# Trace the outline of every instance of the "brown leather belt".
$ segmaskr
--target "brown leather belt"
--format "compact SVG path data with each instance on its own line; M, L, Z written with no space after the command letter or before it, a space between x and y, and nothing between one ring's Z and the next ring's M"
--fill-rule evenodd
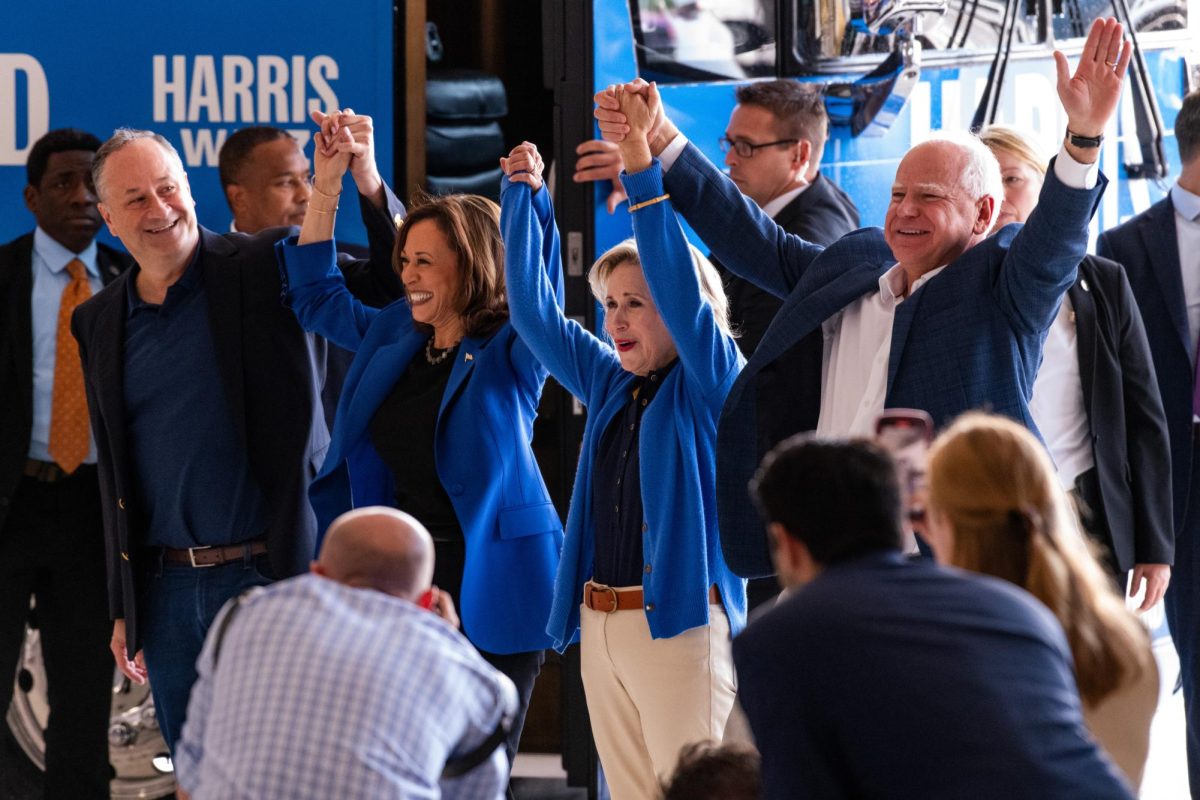
M172 564L185 564L196 568L211 567L267 553L267 545L263 539L239 544L224 546L206 546L183 549L163 548L163 561Z
M584 605L590 609L606 613L611 613L615 611L641 609L645 608L644 594L641 589L618 589L588 581L584 585L583 598ZM710 604L720 605L720 594L718 588L714 585L709 587L708 598Z
M80 474L86 470L95 470L95 464L81 464L73 473L68 473L56 463L34 459L26 459L22 475L44 483L53 483Z

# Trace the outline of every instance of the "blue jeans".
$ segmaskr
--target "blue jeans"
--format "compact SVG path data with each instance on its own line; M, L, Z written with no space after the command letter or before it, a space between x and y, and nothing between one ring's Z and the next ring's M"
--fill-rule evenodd
M197 678L195 665L209 628L225 602L250 588L272 582L259 568L257 561L265 555L212 567L198 568L182 565L164 564L149 577L141 614L143 650L158 722L167 745L174 751L184 723L191 688Z

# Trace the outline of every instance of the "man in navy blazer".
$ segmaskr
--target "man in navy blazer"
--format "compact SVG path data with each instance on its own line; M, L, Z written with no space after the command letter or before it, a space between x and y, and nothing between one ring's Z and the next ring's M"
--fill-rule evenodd
M1196 355L1200 324L1200 92L1194 91L1185 97L1174 126L1182 164L1181 176L1166 198L1118 227L1100 235L1098 252L1123 264L1144 322L1167 422L1170 443L1175 549L1174 575L1166 595L1166 613L1179 657L1187 720L1187 751L1192 795L1200 796L1200 633L1200 469L1197 443Z
M733 643L740 699L762 756L764 799L835 798L940 800L1034 798L1097 800L1133 797L1122 778L1086 731L1065 635L1050 611L1013 584L920 560L908 561L901 553L901 492L893 462L881 449L871 443L822 440L801 433L770 452L752 487L767 524L781 581L791 591L778 605L761 612Z
M273 246L286 230L268 230L256 236L213 233L198 226L188 182L178 155L166 139L150 132L121 129L98 151L93 168L102 217L134 257L136 265L76 310L71 328L79 343L97 452L109 579L109 612L114 621L110 646L119 667L131 680L144 681L149 673L159 724L169 747L178 740L203 638L222 603L247 588L304 572L315 551L316 523L306 494L330 441L319 400L324 344L306 335L281 300L282 287ZM375 171L373 185L358 187L366 197L385 197ZM394 237L389 216L379 226Z
M1065 56L1056 52L1059 96L1068 117L1068 135L1046 178L1039 205L1022 230L1011 225L989 238L1002 191L996 161L977 139L935 140L914 146L899 164L884 229L860 229L824 248L786 233L749 201L660 115L651 146L669 168L665 182L673 203L726 267L787 300L729 395L719 424L717 499L723 551L732 570L746 578L769 574L772 568L760 526L746 500L746 486L762 452L757 432L772 422L758 420L757 376L802 337L820 329L825 340L822 367L808 370L808 392L794 399L804 428L832 434L869 434L875 416L886 407L923 408L940 425L966 410L985 407L1014 418L1036 430L1027 405L1045 334L1087 248L1088 224L1104 187L1095 170L1102 133L1118 102L1131 47L1115 19L1094 23L1075 74L1070 77ZM598 94L596 115L605 136L622 137L627 127L607 91ZM655 88L646 88L661 111Z

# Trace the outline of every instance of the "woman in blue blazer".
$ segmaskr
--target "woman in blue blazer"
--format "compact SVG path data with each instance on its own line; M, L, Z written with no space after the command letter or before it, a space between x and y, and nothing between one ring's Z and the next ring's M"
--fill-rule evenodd
M308 493L322 534L337 515L353 507L391 504L413 514L430 530L435 542L435 583L457 599L464 633L490 662L515 682L522 704L508 743L510 761L515 752L532 687L551 639L544 630L551 603L553 581L562 542L562 528L530 446L538 402L547 373L516 334L507 317L497 205L481 197L463 195L417 200L397 235L394 262L407 296L380 310L362 305L349 294L336 268L332 231L340 178L356 145L336 141L332 122L318 134L313 197L298 242L286 239L276 247L286 276L286 298L304 327L355 353L339 402L331 444ZM557 303L562 300L558 270L546 278Z
M658 782L672 771L682 746L695 740L720 739L735 696L730 637L745 625L745 584L725 566L718 535L714 492L716 424L726 395L744 362L728 327L724 294L715 268L688 244L662 191L658 163L652 163L642 137L643 152L623 152L629 174L621 176L631 201L636 242L622 243L601 257L589 274L593 292L605 307L606 343L561 313L549 275L558 261L558 237L550 204L537 176L541 162L530 144L517 149L506 162L501 215L513 325L554 377L587 406L588 414L548 629L558 649L581 639L582 673L594 738L614 800L658 797Z

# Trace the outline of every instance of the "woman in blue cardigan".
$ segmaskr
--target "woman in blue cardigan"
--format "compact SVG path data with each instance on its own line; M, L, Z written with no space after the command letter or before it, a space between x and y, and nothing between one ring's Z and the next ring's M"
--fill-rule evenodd
M548 630L559 649L580 638L583 678L594 738L614 800L640 800L658 796L659 779L671 774L681 746L704 738L720 740L735 694L730 638L745 625L745 584L725 566L719 542L714 498L716 424L727 393L744 362L728 329L724 291L712 265L688 245L662 190L658 163L652 163L643 135L638 146L630 137L622 148L636 241L619 244L599 259L588 276L594 293L605 309L606 342L562 315L549 274L558 260L558 236L548 199L532 176L519 173L536 155L515 153L507 161L501 213L513 326L559 382L587 406L588 414Z
M286 275L287 299L304 328L356 353L340 397L330 447L308 493L322 534L335 517L352 507L391 504L416 516L435 538L435 584L457 599L464 632L487 660L513 680L523 701L507 747L512 762L532 687L550 639L544 631L562 539L562 525L544 484L529 442L546 373L509 323L502 270L503 247L498 228L499 208L486 198L464 195L418 200L398 233L393 260L407 296L380 310L362 305L349 294L336 268L332 232L341 175L356 152L354 143L336 131L336 115L316 137L314 194L297 243L288 239L276 246ZM554 304L562 301L558 269L545 277Z

